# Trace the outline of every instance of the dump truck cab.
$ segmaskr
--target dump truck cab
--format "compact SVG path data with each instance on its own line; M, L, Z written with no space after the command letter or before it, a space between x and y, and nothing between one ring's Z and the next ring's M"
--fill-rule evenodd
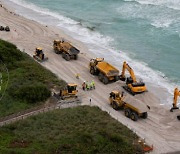
M69 84L68 84L64 90L60 90L59 97L60 95L61 99L63 99L64 101L64 99L73 97L77 98L77 94L78 92L77 88L77 84L71 83Z
M69 61L71 59L75 59L75 61L78 57L78 53L79 55L80 51L69 43L69 42L63 40L63 39L61 40L54 40L53 44L54 50L56 54L62 54L62 56L65 60Z
M111 102L113 101L122 100L122 97L120 97L120 92L118 91L112 91L110 94L109 100L110 98Z
M90 66L95 66L99 63L97 62L100 62L104 61L104 58L94 58L90 60Z
M120 109L124 109L125 116L132 119L133 121L137 121L139 117L141 117L145 119L146 119L148 115L147 114L148 109L147 106L140 101L135 99L131 99L130 97L124 96L124 95L123 91L120 95L120 92L115 90L111 92L109 97L110 105L111 105L113 109L117 110Z
M109 97L110 105L114 108L112 109L118 110L120 108L124 105L124 102L122 100L123 96L121 95L120 97L120 92L119 91L115 91L115 90L111 92Z

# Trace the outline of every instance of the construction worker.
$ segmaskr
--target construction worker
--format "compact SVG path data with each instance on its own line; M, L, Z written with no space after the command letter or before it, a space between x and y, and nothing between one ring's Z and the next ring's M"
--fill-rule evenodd
M78 78L79 80L79 76L80 76L78 72L76 75L77 80Z
M86 83L86 89L89 90L90 88L90 86L87 80Z
M122 97L124 97L124 91L122 91L121 96Z
M85 92L86 86L86 82L84 81L82 85L82 88Z
M93 79L91 82L91 88L94 88L95 90L95 83Z

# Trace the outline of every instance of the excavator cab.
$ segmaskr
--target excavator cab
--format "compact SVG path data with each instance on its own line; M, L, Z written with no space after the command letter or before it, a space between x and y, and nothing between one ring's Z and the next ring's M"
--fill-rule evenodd
M71 84L68 84L66 88L64 90L60 90L59 97L60 95L61 99L65 100L64 99L75 97L76 98L77 98L77 94L78 92L77 88L77 84L73 84L75 83Z
M35 49L35 51L33 57L35 59L39 61L44 61L48 59L47 56L46 58L43 52L42 48L38 47Z

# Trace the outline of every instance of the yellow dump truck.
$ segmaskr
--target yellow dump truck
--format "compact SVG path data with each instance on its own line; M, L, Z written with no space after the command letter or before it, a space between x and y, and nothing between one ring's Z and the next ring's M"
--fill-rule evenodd
M105 61L104 62L104 58L94 58L96 59L91 59L89 64L90 72L93 75L97 75L100 81L104 83L104 84L108 84L111 81L115 81L119 80L119 70L117 69L113 66Z
M62 54L62 56L65 60L69 61L71 59L75 59L75 61L78 57L78 53L79 55L80 51L69 43L69 42L63 40L59 41L61 40L54 40L53 46L54 48L55 53L58 54Z
M141 118L146 119L148 117L147 110L148 112L148 107L140 101L136 99L132 99L131 97L127 97L123 96L124 95L119 93L121 92L117 91L112 91L110 94L109 98L110 104L113 108L113 109L117 110L120 109L124 109L125 116L132 119L133 121L137 121L139 117L143 117Z

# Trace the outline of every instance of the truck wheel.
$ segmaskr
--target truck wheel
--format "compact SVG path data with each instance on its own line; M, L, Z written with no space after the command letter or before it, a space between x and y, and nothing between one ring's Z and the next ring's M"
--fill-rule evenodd
M70 57L67 53L65 56L65 60L68 61L70 60Z
M101 73L99 73L98 78L101 82L103 79L103 74Z
M127 79L121 75L120 74L119 78L121 81L125 81Z
M66 55L63 51L62 56L63 59L64 57L64 60Z
M59 54L59 51L56 49L54 50L56 54Z
M95 70L92 66L90 69L90 73L93 75L95 75Z
M61 100L64 100L64 96L61 96Z
M137 121L138 119L138 115L134 112L131 113L131 118L133 121Z
M124 111L126 117L130 118L130 117L131 112L130 109L125 109L125 113Z
M115 76L114 78L115 82L119 80L119 76Z
M104 84L108 84L109 81L107 77L105 75L103 78L103 82Z
M78 55L74 55L74 60L77 60L78 59Z
M179 116L178 114L177 119L180 120L180 115Z
M144 114L143 112L142 118L145 119L149 116L148 115L146 111Z
M114 101L112 104L113 109L118 110L118 104Z

